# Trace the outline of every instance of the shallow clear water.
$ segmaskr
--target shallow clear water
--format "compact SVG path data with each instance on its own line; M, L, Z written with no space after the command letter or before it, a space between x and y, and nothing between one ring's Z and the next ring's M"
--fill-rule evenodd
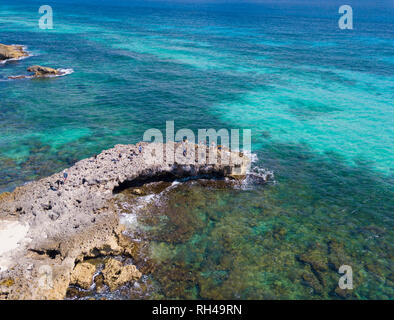
M144 131L150 128L164 129L166 120L174 120L176 128L251 128L253 148L259 159L254 165L274 170L276 183L263 186L253 186L247 190L219 189L183 184L175 189L161 209L163 216L169 216L168 229L187 226L187 233L180 241L151 234L149 251L162 268L151 275L159 284L159 295L172 298L336 298L334 291L339 275L331 267L333 239L338 242L340 260L354 267L355 298L393 299L393 215L394 111L393 107L394 73L393 6L388 3L353 5L355 29L351 31L338 29L338 4L322 5L254 4L240 5L141 3L118 1L103 1L93 4L87 0L72 4L58 0L53 2L54 30L38 29L38 7L42 4L35 1L2 1L0 5L0 43L27 45L33 56L24 60L0 65L0 191L8 191L21 184L53 173L117 143L134 143L142 139ZM75 69L73 74L56 79L7 81L6 76L25 74L25 69L32 64ZM311 252L327 265L320 276L300 255ZM185 282L164 277L173 273L173 267L186 279L189 271L193 278ZM167 207L176 207L178 219L169 213Z

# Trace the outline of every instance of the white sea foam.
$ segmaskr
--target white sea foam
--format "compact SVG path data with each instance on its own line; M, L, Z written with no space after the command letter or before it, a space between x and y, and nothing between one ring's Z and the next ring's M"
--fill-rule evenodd
M258 157L256 153L251 153L250 156L251 162L254 163L258 161Z
M253 189L253 185L259 184L263 184L268 181L274 182L274 172L265 168L261 167L257 165L259 159L256 153L252 153L247 151L243 151L245 155L251 159L251 165L246 174L246 178L242 182L240 188L246 190Z
M164 194L164 193L169 191L175 188L180 184L181 184L181 182L176 180L174 181L173 181L171 185L164 189L160 194Z
M60 68L56 70L62 73L61 74L55 75L50 75L43 77L46 78L51 78L62 77L73 73L75 71L71 68L66 69L68 68L63 69L65 68ZM30 78L34 78L34 76L33 76Z
M31 55L27 56L26 56L18 58L13 58L7 59L0 61L0 64L6 64L7 62L14 61L18 61L26 59L32 56L29 56Z
M137 214L133 213L125 213L120 216L120 223L125 225L127 226L132 225L136 225L137 223Z
M146 196L137 197L133 203L123 202L120 204L119 209L127 210L127 213L121 213L119 219L120 219L120 223L126 226L126 231L129 236L133 237L133 233L141 228L140 224L138 222L138 218L139 212L145 208L151 203L159 200L160 196L161 195L151 194Z
M137 213L140 209L142 209L152 202L156 195L152 194L145 196L143 196L136 198L135 202L131 204L127 202L122 202L121 205L123 208L129 210L129 212L133 213Z
M64 69L61 68L57 70L59 71L63 74L59 75L54 76L56 77L59 77L67 75L74 73L74 70L72 68Z

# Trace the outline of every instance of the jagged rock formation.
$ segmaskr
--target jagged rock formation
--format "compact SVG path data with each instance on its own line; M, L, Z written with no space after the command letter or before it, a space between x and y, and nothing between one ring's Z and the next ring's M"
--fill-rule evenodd
M36 65L28 68L27 71L30 72L34 73L34 77L43 77L53 75L58 75L62 73L59 70L48 67L38 66L40 65Z
M19 235L6 238L0 253L0 299L63 299L74 273L73 281L80 281L74 275L79 272L91 274L93 269L89 268L75 270L76 266L87 258L108 255L131 254L130 245L126 236L122 234L123 228L120 224L112 199L114 193L128 187L141 185L146 182L197 176L228 176L234 178L244 178L250 159L242 154L223 150L219 151L216 147L203 147L192 144L172 144L142 143L137 145L118 145L91 158L81 160L67 170L17 188L11 193L0 194L0 239L3 231L18 226ZM111 277L111 272L104 278L108 284L113 283L112 288L128 279L139 277L138 271L130 268L121 279ZM175 157L176 161L167 163L167 151L172 150L176 152L181 149L180 156ZM213 154L217 154L217 162L210 164L205 162ZM89 284L85 278L83 285Z
M64 75L67 73L62 69L54 69L49 67L45 67L37 65L27 68L28 73L29 72L34 73L31 77L31 75L27 75L9 76L8 79L16 79L35 78L41 78L59 76Z
M28 53L25 51L23 46L17 45L8 45L0 44L0 61L2 61L10 59L19 59L28 56Z
M104 282L108 285L111 291L115 290L122 285L133 280L138 280L142 276L141 272L137 270L137 268L133 265L127 265L123 266L121 262L111 258L107 263L103 271Z
M93 277L96 271L96 267L92 264L87 262L81 262L83 263L78 263L75 267L71 275L71 279L70 284L73 285L79 286L81 288L86 290L89 289L92 284L93 280Z

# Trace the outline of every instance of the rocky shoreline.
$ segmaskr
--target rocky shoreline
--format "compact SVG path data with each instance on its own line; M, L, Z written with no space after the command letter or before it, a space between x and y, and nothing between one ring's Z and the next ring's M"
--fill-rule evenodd
M115 256L121 256L132 259L134 248L130 240L122 233L124 229L114 208L113 195L120 190L133 186L138 186L150 181L173 180L186 177L228 177L232 179L243 179L250 164L250 159L241 153L220 150L216 147L206 148L206 153L200 155L200 159L216 153L218 158L215 164L207 164L198 159L201 149L192 143L188 143L184 162L166 163L166 149L186 148L179 143L173 144L141 143L137 145L118 145L91 158L81 160L67 170L17 188L11 193L0 194L0 238L6 234L4 230L19 230L18 234L11 234L0 249L0 299L64 299L71 283L85 289L92 284L96 270L87 260L105 256L113 257L107 262L99 280L113 290L123 284L141 277L140 273L133 264L120 262ZM163 150L164 158L157 162L156 150ZM230 160L223 161L222 155L226 152L231 155Z

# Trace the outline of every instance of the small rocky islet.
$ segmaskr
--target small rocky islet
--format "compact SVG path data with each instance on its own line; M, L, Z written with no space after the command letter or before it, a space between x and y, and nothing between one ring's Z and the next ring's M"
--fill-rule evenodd
M67 73L60 69L54 69L49 67L45 67L37 65L27 68L27 71L33 73L33 75L27 75L9 76L8 79L17 79L36 78L43 78L57 76L65 75Z
M118 145L91 158L81 160L68 169L48 177L17 188L11 193L0 194L0 229L14 231L12 239L6 239L0 249L0 299L62 299L75 296L75 291L79 292L78 296L90 288L112 291L142 277L142 273L133 265L138 256L136 243L123 233L125 227L120 222L114 199L115 194L131 187L138 187L154 181L169 181L182 178L201 177L225 177L239 182L244 178L250 162L249 158L241 153L233 153L230 162L221 160L222 151L216 147L207 148L205 155L209 160L209 154L216 151L218 161L213 165L194 160L193 151L197 160L200 149L195 145L188 142L185 163L176 162L169 164L164 161L157 162L155 151L162 147L164 156L169 144L141 143L137 145ZM180 143L170 145L173 150L182 147Z
M25 57L28 57L29 55L24 46L20 45L5 45L0 43L0 62L5 62L8 60L16 60L21 59Z
M33 73L33 75L26 75L8 76L7 78L11 80L22 79L47 78L47 77L62 76L70 72L70 69L55 69L50 67L35 65L27 68L27 72ZM25 47L21 45L8 45L0 44L0 63L4 64L8 61L14 61L29 57L29 53L27 52Z

